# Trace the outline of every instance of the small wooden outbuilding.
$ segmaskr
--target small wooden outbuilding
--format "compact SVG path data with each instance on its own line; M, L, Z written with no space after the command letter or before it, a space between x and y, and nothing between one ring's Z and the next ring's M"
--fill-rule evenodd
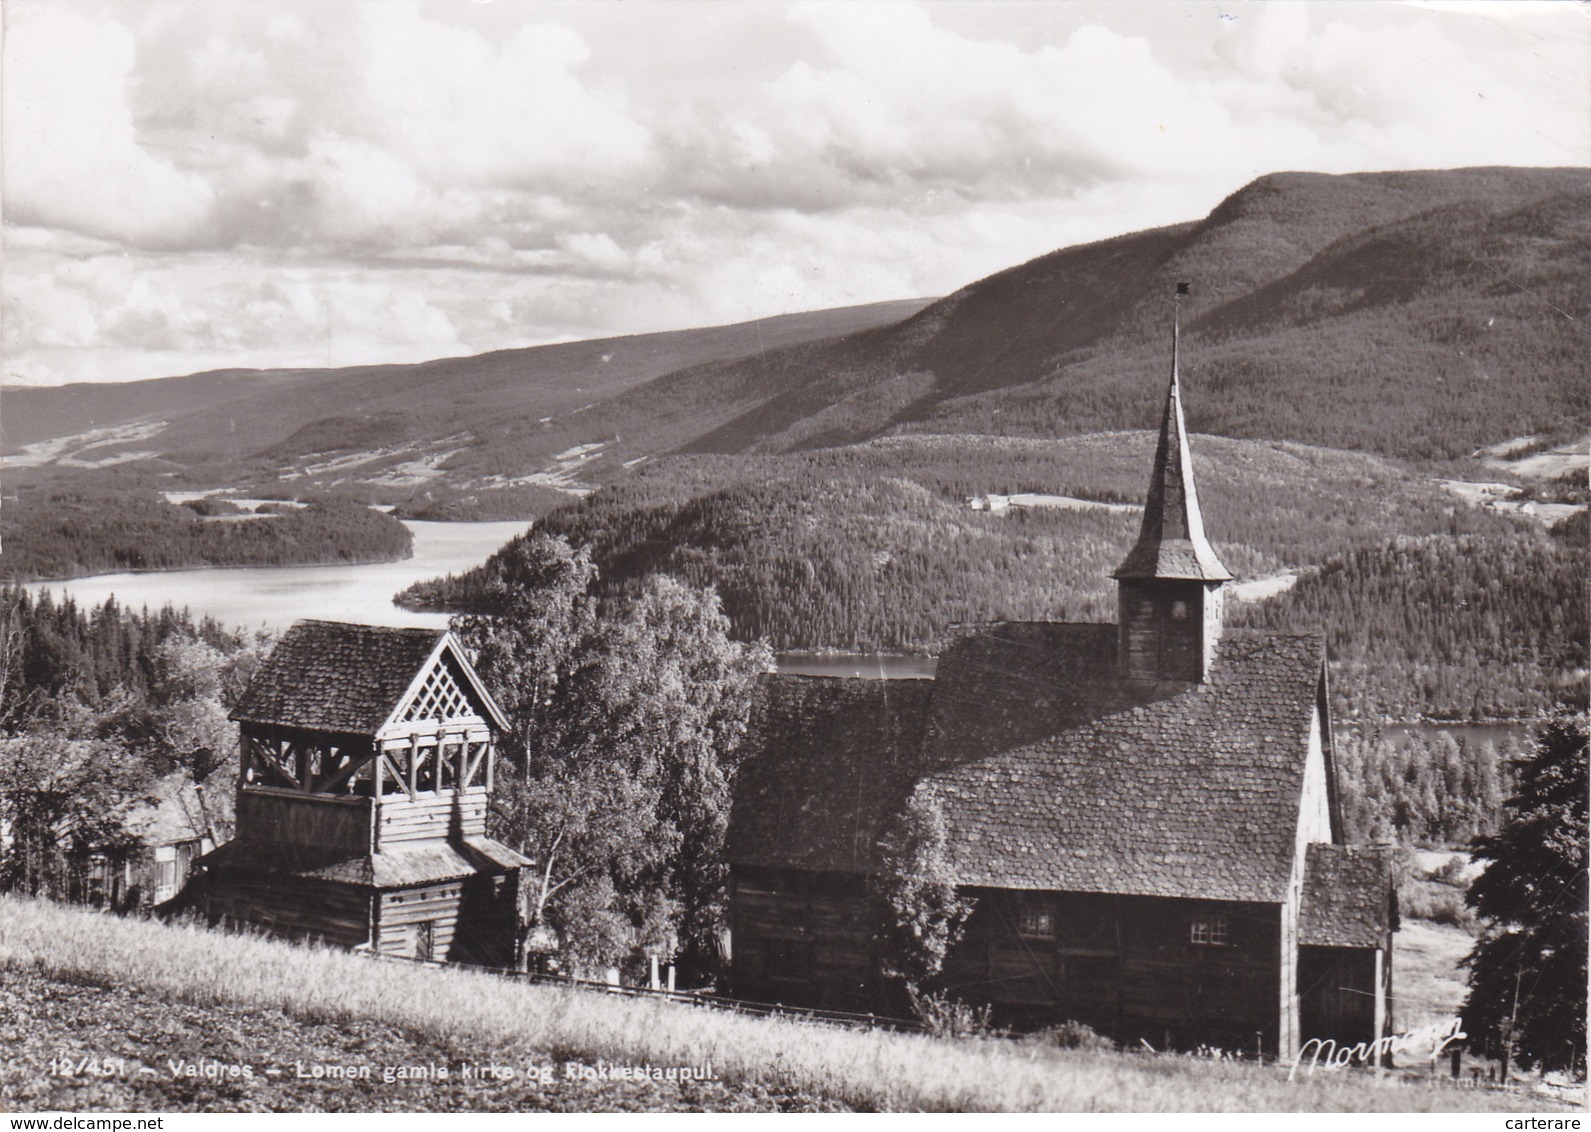
M73 858L73 900L122 911L157 907L173 900L183 889L196 859L215 848L213 815L208 812L203 789L184 772L177 770L153 782L147 793L128 802L118 815L122 835L115 844L81 846Z
M513 961L518 930L520 870L529 860L486 836L487 807L492 790L496 741L507 723L457 641L448 631L301 620L287 632L260 670L231 717L241 726L235 839L198 862L204 872L202 902L211 919L255 926L290 938L315 939L415 959L505 965Z

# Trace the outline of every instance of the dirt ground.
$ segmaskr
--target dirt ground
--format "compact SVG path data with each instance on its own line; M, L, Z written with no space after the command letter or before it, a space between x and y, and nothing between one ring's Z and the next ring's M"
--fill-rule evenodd
M569 1062L551 1052L444 1044L376 1024L306 1024L280 1012L171 1003L132 988L60 980L28 972L0 971L0 1112L342 1111L829 1111L841 1106L812 1096L777 1096L759 1087L717 1081L585 1080L585 1062ZM386 1069L446 1067L447 1079L382 1079ZM514 1075L500 1080L479 1072L466 1077L465 1065L507 1067ZM318 1071L351 1070L354 1076L310 1076ZM571 1063L582 1076L570 1079Z

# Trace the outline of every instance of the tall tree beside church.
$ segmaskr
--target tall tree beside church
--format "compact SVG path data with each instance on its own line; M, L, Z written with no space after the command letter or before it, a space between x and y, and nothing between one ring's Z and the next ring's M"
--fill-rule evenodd
M148 766L117 744L105 740L72 738L60 731L40 731L0 742L0 827L7 835L0 843L0 891L20 891L31 895L63 893L68 889L68 853L83 847L115 848L127 839L117 812L120 805L139 796L152 780Z
M880 866L872 883L883 915L882 936L885 976L900 983L919 1012L925 994L942 970L949 953L960 938L974 902L960 893L953 881L945 847L947 834L942 809L933 796L914 795L880 840Z
M706 963L722 922L725 883L722 847L736 752L745 727L755 676L772 664L766 646L735 643L716 596L665 578L650 578L634 598L611 600L601 610L590 594L597 575L588 555L561 539L535 536L515 543L494 559L486 611L457 617L453 623L512 721L505 752L512 768L502 778L493 816L500 835L539 863L528 892L527 923L556 929L567 957L585 966L608 965L637 950L677 954Z
M1517 763L1518 791L1505 804L1505 821L1499 833L1474 839L1474 856L1489 863L1468 892L1467 901L1490 923L1465 962L1470 971L1470 991L1463 1015L1466 1030L1483 1051L1496 1056L1509 1055L1523 1065L1584 1072L1586 1041L1587 931L1587 792L1588 732L1584 714L1556 718L1539 731L1535 751Z
M723 853L731 800L731 782L738 765L756 678L772 668L772 655L765 643L743 644L730 639L731 626L715 590L697 590L667 576L648 577L639 595L624 603L602 626L596 644L597 663L587 669L586 702L600 705L601 732L635 775L656 790L656 817L677 837L677 847L650 879L677 904L678 953L695 973L707 973L718 961L718 934L726 913L728 869Z

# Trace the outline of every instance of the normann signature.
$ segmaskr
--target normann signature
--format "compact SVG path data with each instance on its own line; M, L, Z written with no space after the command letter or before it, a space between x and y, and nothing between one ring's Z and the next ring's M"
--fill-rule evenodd
M1376 1064L1387 1054L1419 1049L1428 1044L1431 1048L1429 1056L1434 1061L1446 1047L1467 1037L1459 1017L1452 1018L1405 1034L1387 1035L1370 1042L1339 1047L1334 1039L1311 1039L1301 1048L1289 1074L1289 1081L1294 1078L1300 1066L1307 1062L1310 1075L1318 1068L1340 1069L1352 1064Z

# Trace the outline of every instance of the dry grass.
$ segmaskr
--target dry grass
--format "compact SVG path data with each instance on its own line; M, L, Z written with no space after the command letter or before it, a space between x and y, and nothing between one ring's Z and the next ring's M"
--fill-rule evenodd
M1394 992L1396 1024L1400 1030L1414 1030L1459 1014L1466 996L1465 976L1459 964L1473 946L1474 938L1467 930L1452 925L1410 918L1404 920L1395 940Z
M385 1025L447 1045L546 1051L556 1058L684 1066L711 1065L721 1081L780 1093L826 1097L853 1108L873 1110L1186 1111L1451 1111L1540 1109L1547 1101L1523 1094L1474 1092L1380 1080L1366 1073L1323 1074L1289 1083L1283 1066L1045 1049L1001 1041L945 1041L917 1035L857 1031L511 982L490 975L375 963L349 953L100 915L82 910L0 896L0 968L126 984L187 1005L275 1009L309 1024Z

